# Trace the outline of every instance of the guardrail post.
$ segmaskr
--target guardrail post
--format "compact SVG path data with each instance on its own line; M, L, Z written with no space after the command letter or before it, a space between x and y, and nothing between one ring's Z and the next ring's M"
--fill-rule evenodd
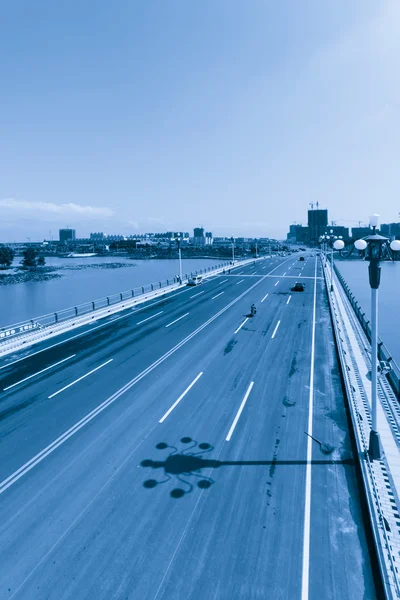
M95 309L95 303L96 302L92 301L92 308L93 312Z
M78 307L75 306L74 308L75 310L75 314L77 317L78 313Z
M107 298L107 306L111 305L110 304L110 300L108 296Z
M121 303L123 299L123 295L121 292L120 294L120 299Z
M142 288L142 294L144 294L144 287L142 286L141 290Z
M58 314L56 311L54 314L55 319L55 323L59 322L58 321Z
M159 283L159 286L161 289L162 285L161 280Z

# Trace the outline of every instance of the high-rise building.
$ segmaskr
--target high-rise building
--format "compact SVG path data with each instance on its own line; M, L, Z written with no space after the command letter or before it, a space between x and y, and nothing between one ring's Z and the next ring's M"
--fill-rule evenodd
M310 243L310 238L309 227L306 227L300 226L296 228L296 242L306 244Z
M195 238L200 237L204 237L204 228L194 228L194 236Z
M301 228L302 226L299 224L293 224L291 225L290 225L288 234L287 235L287 241L295 242L297 237L297 229Z
M66 228L64 229L60 229L59 232L59 241L62 243L66 243L72 241L76 239L76 231L73 229Z
M324 234L327 229L328 225L328 209L317 209L315 210L308 210L308 218L309 240L312 244L318 243L319 237Z

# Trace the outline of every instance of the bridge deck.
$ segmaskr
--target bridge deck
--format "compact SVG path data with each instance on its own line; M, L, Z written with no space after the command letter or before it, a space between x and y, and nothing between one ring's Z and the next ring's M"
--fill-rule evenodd
M0 466L0 597L18 599L149 598L233 599L237 598L332 599L377 597L346 414L321 268L313 257L301 264L292 257L238 269L254 277L219 276L196 288L187 288L135 310L126 311L104 326L78 338L74 331L55 347L52 339L27 353L10 357L0 372L0 434L2 459ZM292 280L283 274L307 280L305 293L291 293ZM252 302L257 306L257 316L244 322Z

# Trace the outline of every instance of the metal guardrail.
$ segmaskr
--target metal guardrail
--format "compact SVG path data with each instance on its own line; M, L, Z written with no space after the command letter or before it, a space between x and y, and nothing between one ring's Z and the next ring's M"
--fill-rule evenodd
M72 307L44 315L31 319L0 328L0 342L10 339L36 329L40 329L52 325L57 324L77 316L82 316L97 310L120 303L129 299L135 298L155 290L163 288L178 282L177 276L172 278L163 280L108 296ZM187 281L191 276L206 274L214 270L230 266L229 262L222 263L183 275L182 282Z
M352 383L351 379L358 370L350 351L344 349L344 342L342 329L343 325L339 326L339 315L336 302L328 292L328 298L336 340L336 344L342 369L344 383L349 404L351 420L354 430L366 499L371 519L372 530L377 552L377 556L381 574L385 598L400 598L400 585L398 571L390 538L386 528L386 521L380 493L374 471L374 466L369 457L368 450L369 442L364 432L365 422L362 417L356 400L357 392L357 376ZM334 264L335 272L352 307L354 309L349 293L349 289L338 269ZM330 285L330 278L328 281L327 273L322 262L326 288ZM376 463L376 468L381 468L380 462ZM352 363L352 367L348 364L348 360ZM394 585L390 584L392 579Z
M361 306L355 297L336 264L334 262L334 270L359 321L370 343L371 341L371 332L370 321L367 320L365 311L363 311ZM386 375L397 398L400 402L400 369L388 349L378 336L378 356L379 360L388 362L392 368Z

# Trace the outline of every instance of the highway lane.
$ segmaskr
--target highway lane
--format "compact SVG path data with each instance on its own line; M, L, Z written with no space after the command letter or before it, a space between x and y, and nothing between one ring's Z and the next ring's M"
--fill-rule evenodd
M221 278L201 287L205 294L197 296L199 288L188 289L190 295L182 294L170 305L166 299L167 309L155 319L148 320L147 313L142 310L138 328L136 315L113 324L112 337L106 329L98 330L91 335L76 339L51 351L54 361L60 362L75 353L75 357L3 393L0 405L0 430L3 440L3 460L0 466L1 477L5 478L29 457L33 456L97 406L104 397L111 396L113 392L142 372L213 316L255 284L261 284L260 278L246 278L244 283L238 288L233 281ZM2 371L2 386L7 387L44 368L43 364L28 365L32 361L23 361ZM54 401L50 396L100 366L105 365L104 370L97 372L63 392ZM244 300L231 307L229 311L237 311L236 321L239 323L251 302L245 296ZM191 296L196 296L192 301L193 307L188 318L167 329L166 326L181 316ZM211 302L207 302L218 288L225 290L223 295ZM162 303L150 309L150 314L158 314L163 307ZM10 376L8 372L18 366L17 373ZM79 393L84 382L84 397ZM28 443L20 444L19 439L28 440ZM42 354L34 356L31 360L36 361ZM21 448L18 453L14 452L15 447ZM264 285L270 285L269 281L264 280ZM117 373L117 380L111 374Z
M274 289L249 327L232 336L232 319L228 311L200 334L196 343L178 351L172 359L160 365L149 380L143 380L111 406L11 488L2 497L0 588L11 596L27 575L28 579L14 597L27 598L156 598L188 598L277 597L298 598L302 563L302 538L304 510L304 460L306 455L307 389L310 366L310 288L287 305L286 285L282 290ZM338 533L337 523L330 515L340 516L345 544L331 544L326 540L316 540L311 573L323 571L356 598L361 581L369 598L375 597L360 513L343 512L343 492L349 493L348 480L354 481L354 467L341 465L324 464L313 467L313 474L320 469L331 483L329 514L318 513L318 530ZM191 460L183 457L168 466L140 466L143 460L167 462L169 449L154 447L162 441L183 450L192 444L178 441L186 436L214 446L202 458L248 464L216 465L209 474L215 482L208 487L197 487L180 497L171 497L172 489L190 489L181 480L207 481L205 477L196 477ZM335 438L345 429L343 398L337 400L337 415L318 415L324 424L327 420ZM318 350L326 358L316 369L336 369L330 336L326 352L317 339ZM255 382L229 442L225 439L251 380ZM202 375L161 425L158 421L202 371ZM326 505L326 489L319 484L313 506ZM146 489L144 481L167 479L168 474L172 479ZM276 318L282 320L276 338L270 339ZM350 449L343 446L337 461L351 457ZM348 560L348 573L342 573L339 556ZM322 460L319 448L314 449L313 459ZM358 508L357 491L352 489L354 506ZM311 576L310 599L316 597ZM347 597L335 595L330 586L328 597ZM328 547L330 560L323 559Z

